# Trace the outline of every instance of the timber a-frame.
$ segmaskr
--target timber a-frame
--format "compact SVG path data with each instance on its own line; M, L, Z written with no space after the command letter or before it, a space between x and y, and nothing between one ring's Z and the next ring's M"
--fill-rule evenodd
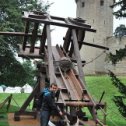
M15 112L14 117L15 120L20 120L20 116L25 115L32 115L36 119L37 113L36 102L41 91L44 87L46 78L49 78L50 84L54 82L57 83L60 89L60 92L56 102L65 114L64 115L64 119L65 125L69 126L70 125L78 122L78 125L96 126L98 125L105 126L106 120L106 115L104 111L103 114L104 116L102 121L99 119L97 114L98 110L102 110L102 111L106 110L106 104L100 102L95 102L89 93L86 87L86 83L84 79L83 65L86 61L82 61L79 50L81 49L82 45L86 45L95 47L103 49L108 49L108 48L101 46L88 43L84 42L85 32L96 32L96 30L92 29L90 25L86 24L85 21L79 18L66 18L51 16L49 14L40 12L28 12L28 16L24 16L22 17L26 24L24 32L17 32L13 33L9 32L0 32L0 35L23 36L23 42L20 48L20 52L18 53L19 57L30 58L34 59L37 58L41 59L44 61L38 65L39 74L37 82L35 87L33 91L26 100L22 106L19 111ZM67 28L67 32L63 38L63 46L57 44L56 46L52 46L51 33L50 25L52 25ZM64 72L60 65L62 62L65 56L68 62L68 59L73 66L68 70ZM88 109L92 117L90 120L86 115L86 113L82 111L82 108L88 108ZM27 106L29 105L33 99L33 111L26 111ZM40 25L43 25L43 29L42 33L38 32ZM40 40L40 45L36 47L36 41ZM30 33L31 26L33 31Z

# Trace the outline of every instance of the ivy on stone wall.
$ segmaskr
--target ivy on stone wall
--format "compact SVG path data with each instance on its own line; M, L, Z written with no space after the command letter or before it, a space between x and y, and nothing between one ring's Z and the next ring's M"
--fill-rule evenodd
M126 45L125 48L117 50L116 49L116 54L109 53L109 59L113 62L111 63L115 65L118 61L121 61L125 56L126 58Z
M112 83L115 87L117 87L119 91L122 95L120 96L114 96L113 100L116 105L118 108L118 109L122 116L126 117L126 103L124 101L126 98L126 85L121 82L116 76L113 72L109 71L109 76L111 77Z

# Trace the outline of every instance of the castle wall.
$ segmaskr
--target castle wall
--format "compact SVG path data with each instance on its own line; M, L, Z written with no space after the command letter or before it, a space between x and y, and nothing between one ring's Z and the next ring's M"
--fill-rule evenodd
M113 53L111 54L116 54L116 50L119 50L121 47L123 49L125 47L126 43L126 36L122 37L121 39L119 38L114 37L110 37L106 39L106 45L111 49L108 51ZM112 64L113 63L109 62L106 61L105 66L106 72L108 68L109 70L113 71L115 74L122 75L126 75L126 57L124 58L122 59L124 60L117 62L117 64L116 65L112 65Z
M96 33L86 32L85 38L84 41L87 42L104 46L106 46L106 38L113 35L113 19L112 10L109 6L113 4L113 0L76 0L77 2L77 17L80 17L86 20L86 23L90 24L92 27L93 28L97 30L97 32ZM104 73L105 71L105 66L104 68L105 62L105 58L106 54L103 53L103 50L96 48L90 47L83 45L82 49L81 50L81 55L82 59L86 60L87 63L84 68L85 74L91 74L100 73ZM103 1L103 3L100 2ZM100 58L97 58L98 57Z

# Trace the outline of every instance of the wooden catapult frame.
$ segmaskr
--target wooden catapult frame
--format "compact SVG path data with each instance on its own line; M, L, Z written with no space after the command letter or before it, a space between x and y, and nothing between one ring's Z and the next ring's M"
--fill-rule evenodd
M103 93L99 102L95 102L89 93L86 87L86 83L84 79L83 64L86 62L81 60L80 51L82 45L85 45L103 49L108 51L108 48L102 46L84 42L85 32L96 32L96 30L92 29L91 26L86 24L85 21L79 18L66 18L51 16L49 14L40 12L31 12L26 16L21 17L26 21L25 32L0 32L0 35L23 36L23 42L20 48L20 52L17 54L21 57L31 58L33 59L38 58L44 61L39 66L38 68L39 74L37 82L35 87L33 91L26 100L22 106L19 111L15 112L14 117L15 120L20 120L20 116L25 115L32 115L35 119L37 115L36 101L41 91L45 86L45 80L47 77L50 81L50 84L54 82L57 83L60 89L60 93L56 104L59 105L62 110L66 112L65 119L69 120L67 114L71 117L75 117L76 116L79 123L83 125L94 126L98 125L105 126L106 122L106 104L101 102L102 96L103 98L104 93ZM64 38L63 39L63 46L57 44L56 46L52 46L51 33L51 25L68 28ZM67 57L75 67L71 68L65 73L60 67L60 62L63 57ZM81 112L82 108L88 108L88 109L92 117L90 120L86 115L85 112ZM102 122L98 117L97 111L102 109L104 117ZM33 109L34 110L30 111L25 110L33 99ZM38 32L40 25L43 25L42 33ZM40 40L40 45L36 47L36 41ZM30 34L30 29L32 26L32 31ZM68 126L70 125L67 121L66 125Z

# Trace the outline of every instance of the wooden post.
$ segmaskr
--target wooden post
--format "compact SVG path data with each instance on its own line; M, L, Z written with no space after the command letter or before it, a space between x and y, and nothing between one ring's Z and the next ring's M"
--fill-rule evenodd
M50 27L50 25L48 25L46 26L47 36L47 42L48 56L48 65L49 71L50 83L56 82L55 81L54 69L53 62L52 50L51 45L51 37L50 30L51 32Z
M25 33L26 35L29 31L29 28L30 22L28 21L26 21ZM26 46L26 45L28 37L29 36L24 36L24 40L22 48L23 48L24 51Z
M30 52L33 53L34 51L35 42L37 38L37 32L39 24L40 23L34 23L34 28L32 32L31 43Z
M103 121L106 126L106 120L107 108L107 103L105 101L104 112L105 110L104 117Z
M44 53L44 49L46 41L47 36L46 33L46 24L43 29L42 35L40 41L41 41L40 44L40 49L39 54Z
M84 80L84 74L82 66L81 58L78 45L76 33L75 29L72 29L73 42L74 46L74 52L76 57L78 68L79 75L82 80Z

